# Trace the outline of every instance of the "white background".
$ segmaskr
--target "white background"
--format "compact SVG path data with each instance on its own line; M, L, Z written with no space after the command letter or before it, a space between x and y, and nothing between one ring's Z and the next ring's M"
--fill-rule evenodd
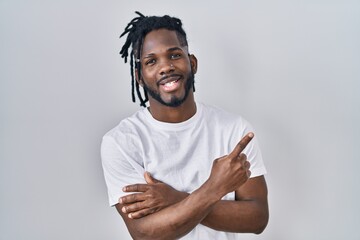
M122 119L141 107L131 102L129 66L124 64L118 53L125 39L117 39L137 9L146 15L160 15L169 14L181 18L188 34L190 49L199 59L199 70L196 76L196 100L213 104L242 115L254 125L262 150L268 173L266 177L269 189L270 223L261 236L245 234L244 239L288 240L321 239L360 239L360 201L359 148L360 126L360 2L348 0L315 0L293 1L278 0L230 1L111 1L89 0L80 1L0 0L0 236L0 240L130 239L123 222L114 209L108 206L106 189L102 172L99 150L102 136Z

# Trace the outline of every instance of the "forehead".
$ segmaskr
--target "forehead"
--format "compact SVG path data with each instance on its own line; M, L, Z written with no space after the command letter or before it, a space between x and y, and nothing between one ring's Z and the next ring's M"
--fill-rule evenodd
M184 49L184 47L182 47L175 31L173 31L165 29L157 29L159 30L154 30L150 32L145 36L142 48L142 53L143 55L150 54L154 54L157 52L161 51L165 51L170 48L177 47Z

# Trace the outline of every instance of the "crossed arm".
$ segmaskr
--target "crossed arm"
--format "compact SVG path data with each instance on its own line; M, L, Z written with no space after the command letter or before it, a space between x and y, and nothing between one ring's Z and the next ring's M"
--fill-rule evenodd
M116 208L123 218L127 226L130 233L134 239L171 239L178 238L188 233L199 223L219 231L261 233L267 225L268 217L267 192L265 180L263 176L256 177L250 179L249 163L242 151L254 135L250 134L244 137L230 154L214 161L210 176L206 182L198 189L190 194L177 191L168 185L153 178L147 173L145 173L145 179L148 184L137 184L128 186L123 189L126 192L137 192L120 198ZM235 191L235 201L221 200L221 198L229 192Z

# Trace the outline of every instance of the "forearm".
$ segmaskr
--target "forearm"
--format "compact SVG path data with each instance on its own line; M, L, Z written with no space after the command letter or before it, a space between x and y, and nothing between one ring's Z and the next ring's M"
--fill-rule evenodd
M216 203L211 212L206 216L201 223L206 226L219 231L233 232L248 233L254 233L258 234L263 231L267 224L268 219L268 215L267 204L260 203L254 200L241 201L227 200L223 200Z
M202 222L202 224L219 231L256 233L257 235L264 230L267 224L269 216L267 197L267 189L264 176L259 176L248 180L243 186L235 191L235 200L231 201L223 200L216 203L212 210Z
M183 200L160 211L139 219L130 219L122 214L127 224L131 234L134 239L175 239L183 236L189 232L199 224L209 213L220 198L216 195L209 197L206 185L195 191Z
M267 190L265 180L263 176L260 176L249 180L243 188L236 191L235 193L235 200L222 200L216 203L209 214L201 221L201 224L219 231L247 233L255 233L257 234L262 232L266 226L269 218L267 198ZM244 192L244 188L252 189L257 193L245 194ZM250 193L250 190L246 191Z
M244 200L240 201L232 200L221 200L214 205L209 213L200 223L204 225L215 230L228 232L251 233L260 233L265 227L267 223L268 219L268 211L266 203L261 203L257 200ZM190 195L186 193L183 193L183 199Z

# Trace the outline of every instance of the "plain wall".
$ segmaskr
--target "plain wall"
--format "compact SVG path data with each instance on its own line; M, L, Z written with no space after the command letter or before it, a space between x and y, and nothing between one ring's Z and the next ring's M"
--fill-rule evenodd
M196 99L242 115L255 127L268 171L266 177L269 189L270 221L264 233L258 236L244 233L244 239L301 240L360 239L360 206L359 148L360 126L360 2L347 0L322 0L288 1L282 0L228 1L114 1L87 0L80 1L0 0L0 239L8 240L87 239L131 239L121 218L114 209L108 206L107 193L100 160L100 144L102 136L121 120L141 107L131 102L129 66L124 64L118 53L125 39L117 39L137 9L146 15L160 15L169 14L181 18L188 34L190 51L198 57L199 70L196 76Z

